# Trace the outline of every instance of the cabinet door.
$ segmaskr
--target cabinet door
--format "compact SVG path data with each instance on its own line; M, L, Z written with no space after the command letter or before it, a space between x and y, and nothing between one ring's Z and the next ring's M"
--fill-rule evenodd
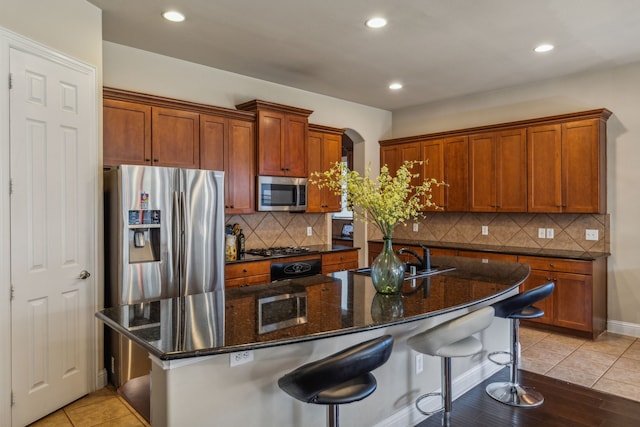
M103 146L104 168L123 164L151 165L151 106L131 102L103 99Z
M600 149L599 126L599 121L594 119L566 123L562 124L562 189L563 211L571 213L604 213L606 209L604 193L604 188L605 183L604 172L605 163L604 150Z
M554 288L553 293L547 298L536 303L534 306L544 311L544 315L540 318L527 320L527 322L533 322L547 324L554 324L554 318L555 312L554 307L555 295L558 290ZM522 284L522 291L527 291L539 286L553 281L552 273L541 270L531 270L530 274L526 281Z
M323 170L327 170L334 164L341 161L342 155L342 139L340 135L329 134L325 134L322 149L322 156ZM340 194L336 194L328 189L324 189L324 203L326 212L340 212L342 209L342 199Z
M284 113L262 110L258 112L258 175L277 176L284 176L281 154L285 129L285 117Z
M391 175L394 176L398 168L402 165L404 161L418 161L422 158L420 156L421 154L420 143L403 143L390 146L381 147L380 167L386 164ZM421 172L416 165L413 170L414 173ZM417 178L413 183L414 185L418 182Z
M320 172L324 171L323 167L322 156L323 134L319 132L309 132L308 153L308 166L310 175L315 172ZM324 204L323 195L327 189L321 189L313 184L309 184L307 190L307 207L306 212L311 213L324 212Z
M527 181L526 144L527 142L525 129L516 129L512 131L506 131L498 133L496 141L496 191L497 211L502 212L526 212L527 202Z
M225 142L227 139L227 119L217 116L201 114L200 119L200 168L208 170L213 170L226 171L225 158L226 154L225 147ZM226 187L227 177L225 173L225 185ZM228 204L225 194L225 205Z
M468 137L462 136L460 137L444 138L444 159L445 181L448 185L445 189L445 201L444 206L446 211L455 211L464 212L469 210L469 200L468 187L469 183L468 174Z
M307 160L309 175L315 172L322 172L327 170L336 164L341 161L342 151L342 139L341 135L317 131L310 131L308 139L308 156ZM307 212L337 212L341 211L341 194L335 194L332 190L327 188L319 189L316 185L310 184L307 190Z
M255 209L255 134L254 123L242 120L228 119L228 142L226 146L225 184L229 197L225 196L225 202L229 207L225 210L225 214L245 214L254 213Z
M555 125L537 126L528 128L527 144L528 176L528 212L545 212L549 213L562 211L561 176L561 125Z
M281 155L283 159L284 173L286 176L299 177L308 177L307 162L308 128L308 119L305 117L288 114L285 117L285 142L281 149Z
M152 107L152 161L155 166L161 166L185 168L200 168L199 155L200 151L199 114L187 111L156 107Z
M555 304L554 308L555 312L555 325L583 331L592 331L592 276L568 273L553 273L554 275L556 286L554 290Z
M384 146L380 148L380 167L387 165L389 171L393 173L395 172L401 163L399 159L399 153L396 146Z
M423 162L421 173L421 180L433 178L441 182L445 180L444 173L444 143L442 139L423 141L420 146L421 152L421 159ZM445 200L444 197L445 186L431 186L431 200L438 207L444 207ZM430 211L436 210L436 206L424 209Z
M494 212L497 210L496 191L496 133L489 133L487 134L473 135L469 137L469 195L470 211L475 212Z

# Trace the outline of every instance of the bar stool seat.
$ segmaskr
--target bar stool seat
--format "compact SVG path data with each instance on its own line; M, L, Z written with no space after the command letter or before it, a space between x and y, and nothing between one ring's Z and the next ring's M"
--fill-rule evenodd
M451 385L452 381L451 370L451 358L472 356L482 351L483 347L482 342L472 335L485 329L491 324L494 316L494 308L489 306L445 322L423 332L410 337L407 342L410 348L421 353L442 358L442 372L441 393L428 393L418 397L415 403L416 407L421 414L429 416L444 410L443 417L443 425L449 425L452 406L452 400ZM422 400L428 397L442 395L443 408L433 412L427 412L422 410L419 405Z
M505 352L493 352L488 355L489 360L498 364L511 366L510 378L508 382L497 382L489 384L486 388L487 394L499 402L516 407L538 407L545 401L541 393L528 387L522 386L519 382L519 319L529 319L538 318L544 316L544 311L532 305L548 297L554 289L554 283L551 282L513 296L492 305L495 311L495 316L512 320L511 341L511 353ZM510 355L510 360L505 363L496 360L494 356L505 353Z
M278 381L279 387L288 394L298 400L308 403L328 405L328 426L333 427L339 426L338 405L350 403L361 400L372 394L377 389L377 382L371 371L386 363L390 356L393 345L393 338L389 334L378 338L366 341L319 360L304 365L282 376Z

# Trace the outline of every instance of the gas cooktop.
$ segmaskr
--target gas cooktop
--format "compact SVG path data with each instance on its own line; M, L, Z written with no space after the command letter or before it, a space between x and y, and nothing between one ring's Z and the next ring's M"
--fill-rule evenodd
M270 248L264 248L250 249L246 251L246 254L267 257L273 256L290 255L296 255L308 253L310 249L306 247L274 247Z

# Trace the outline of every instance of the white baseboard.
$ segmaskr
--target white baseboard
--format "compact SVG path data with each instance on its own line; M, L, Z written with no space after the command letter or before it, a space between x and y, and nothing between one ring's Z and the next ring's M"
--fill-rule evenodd
M105 368L103 368L98 371L96 379L96 390L98 390L105 387L108 383L107 372Z
M619 321L615 321L609 320L607 323L607 331L612 333L639 338L640 338L640 324L637 324Z
M486 359L481 364L459 376L455 378L452 383L452 391L454 400L482 382L496 373L504 367L495 364ZM376 424L374 427L404 427L412 425L416 425L427 418L416 409L414 401L408 406ZM426 411L434 411L442 407L440 395L433 398L425 399L421 404L421 408ZM439 388L433 392L440 392Z

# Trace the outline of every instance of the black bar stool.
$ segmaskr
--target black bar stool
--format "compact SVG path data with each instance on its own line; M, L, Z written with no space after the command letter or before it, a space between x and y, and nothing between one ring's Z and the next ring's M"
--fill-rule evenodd
M494 315L494 308L488 306L457 318L450 320L409 338L407 344L414 350L421 353L442 358L441 385L442 392L424 394L415 401L416 409L424 415L430 416L437 412L444 410L443 417L443 425L450 426L450 416L452 408L452 391L451 358L472 356L482 351L483 346L480 340L472 336L472 335L485 329L492 323ZM433 412L426 412L419 407L419 403L426 397L442 395L443 408Z
M377 387L377 382L371 371L384 364L389 358L392 350L393 342L392 336L387 335L361 343L317 361L306 364L286 374L278 380L279 387L294 398L304 402L324 405L328 405L328 426L337 427L339 423L338 405L350 403L364 399L375 391Z
M495 316L512 320L511 352L493 352L488 355L489 360L500 365L511 365L510 381L506 382L498 382L489 384L486 388L486 392L494 399L505 404L518 407L536 407L541 405L544 401L542 394L530 388L519 385L519 319L529 319L538 318L544 316L544 311L532 306L536 303L548 297L554 289L554 283L550 282L493 304L495 311ZM506 363L498 361L494 357L499 354L510 354L510 360Z

